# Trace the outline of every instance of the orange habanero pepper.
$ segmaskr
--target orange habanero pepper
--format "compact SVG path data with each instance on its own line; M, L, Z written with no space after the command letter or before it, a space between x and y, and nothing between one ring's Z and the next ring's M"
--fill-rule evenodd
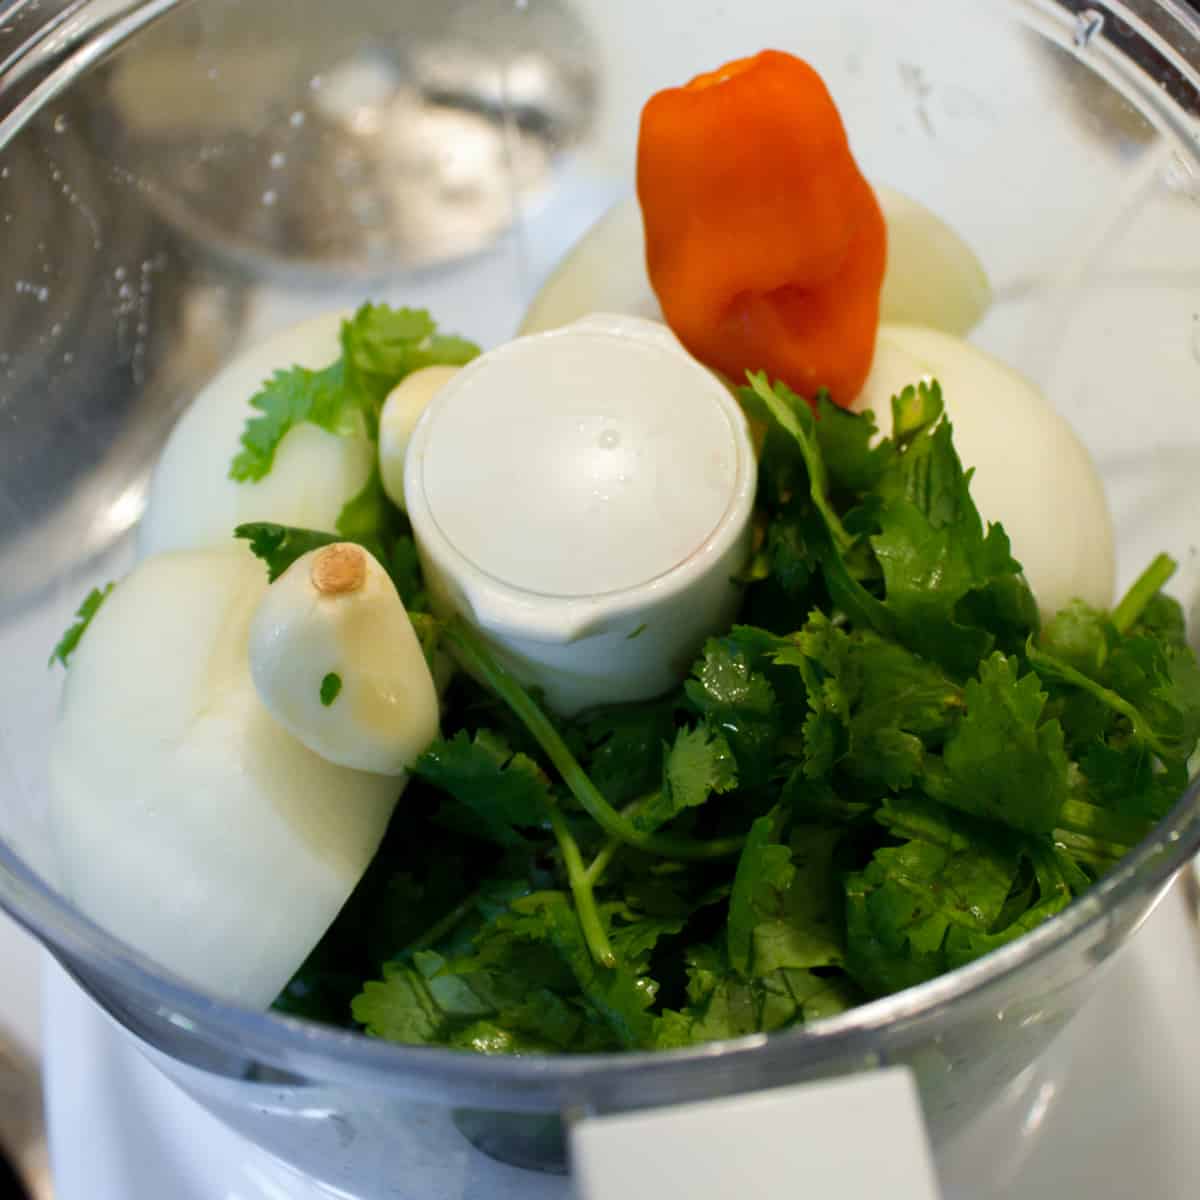
M790 54L768 50L652 96L642 112L636 182L644 221L648 274L670 327L695 357L739 383L747 370L763 370L809 398L824 386L837 404L848 405L861 389L872 361L886 254L886 225L873 192L854 162L840 116L821 78L808 64Z

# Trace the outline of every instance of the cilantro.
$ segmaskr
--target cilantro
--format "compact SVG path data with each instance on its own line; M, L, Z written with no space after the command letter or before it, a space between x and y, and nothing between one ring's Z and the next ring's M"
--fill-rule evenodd
M870 541L883 573L888 611L894 616L900 639L914 650L963 676L995 645L995 634L964 621L959 605L974 591L984 590L1021 570L1011 555L1007 536L999 525L984 526L969 494L970 472L963 470L952 444L950 424L943 418L930 430L917 434L881 480L880 493L885 500L878 517L880 531Z
M709 639L701 658L693 668L693 678L686 682L685 691L690 704L706 718L709 728L723 736L736 761L739 777L745 787L759 786L770 779L774 745L779 731L775 692L765 676L752 669L746 651L732 639Z
M775 820L771 817L761 817L753 823L738 863L730 900L726 939L729 959L734 969L743 976L750 973L754 932L760 921L780 911L783 898L795 876L790 849L776 841Z
M653 702L606 707L585 715L576 724L590 768L590 776L597 787L613 804L622 805L647 793L659 785L662 776L664 744L674 732L674 702Z
M825 393L818 398L815 433L831 488L835 491L850 493L870 492L877 485L894 452L892 444L886 440L877 442L877 432L872 413L854 414L832 403Z
M1062 728L1057 720L1042 720L1047 697L1036 674L1020 675L1017 661L997 653L979 663L978 677L968 681L965 690L966 715L947 739L943 753L943 769L930 779L931 794L954 809L982 816L1019 830L1045 834L1053 830L1068 792L1068 765Z
M684 810L704 804L712 794L728 792L737 785L737 772L733 757L724 738L702 725L695 729L680 731L665 758L661 790L634 816L634 826L640 830L651 831L666 823Z
M523 898L512 905L513 912L523 915L516 928L527 936L545 938L574 976L586 1005L608 1026L624 1049L644 1048L651 1043L653 1022L647 1011L653 1001L656 989L653 983L623 966L608 968L596 963L590 954L577 916L563 893L542 893Z
M828 481L824 461L817 444L816 423L812 412L805 402L780 381L771 386L765 373L746 374L750 385L739 392L744 403L754 412L767 415L777 428L789 436L802 461L807 475L809 496L829 531L835 546L844 550L852 543L828 497Z
M249 418L240 439L242 449L234 458L229 472L230 478L240 482L257 482L271 471L278 446L289 431L300 423L309 422L333 434L346 435L361 429L360 413L346 384L343 364L339 362L322 370L315 371L300 367L276 372L250 400L250 406L262 415Z
M1020 867L1017 841L916 800L886 804L878 819L906 840L897 846L880 848L864 870L846 877L847 931L847 971L868 994L880 995L930 978L947 968L945 944L952 929L962 928L972 936L988 935L1003 911Z
M366 304L359 308L352 319L343 323L341 332L342 360L349 389L364 413L372 438L377 430L378 413L388 392L407 375L419 369L434 365L462 366L478 355L480 348L465 339L438 334L435 323L426 311L406 308L395 309L383 304Z
M775 653L775 662L797 666L807 677L810 714L804 725L806 771L812 779L829 773L834 767L860 781L879 783L893 791L910 785L922 769L926 755L926 741L942 736L951 717L963 707L962 693L938 667L869 631L850 633L833 625L824 615L816 611L793 640L792 645Z
M777 811L753 823L737 867L729 902L725 941L730 967L741 977L765 977L783 969L826 967L842 963L844 947L839 923L838 884L833 865L834 850L842 835L841 830L818 826L795 826L787 842L780 839L781 813Z
M48 667L58 662L65 668L69 666L69 660L99 609L114 587L114 583L110 582L102 588L92 588L76 612L76 620L65 632L54 648L48 661Z
M325 707L331 706L336 700L342 689L342 679L337 673L328 673L322 678L319 690L320 703Z
M880 439L872 418L804 399L757 374L739 395L767 425L760 461L755 546L740 623L703 644L683 684L661 697L563 718L549 716L465 621L430 617L411 529L372 476L329 534L260 524L240 530L273 571L339 535L370 547L396 579L428 659L451 653L464 669L447 694L442 736L417 760L405 799L402 833L391 834L349 904L278 1004L285 1010L356 1022L374 1036L495 1055L666 1048L783 1029L935 977L1008 943L1063 910L1145 837L1185 790L1200 733L1200 667L1188 646L1180 607L1161 592L1172 564L1157 558L1110 614L1073 602L1044 626L1003 530L979 516L936 382L921 382L892 397L892 438ZM425 314L368 306L343 328L343 417L370 433L389 380L428 361L462 358L470 348L438 336ZM320 413L332 378L305 382Z
M267 567L269 581L273 582L291 566L294 561L310 551L342 540L335 534L303 529L264 522L257 522L238 525L233 532L236 538L248 540L253 554L263 560Z
M278 447L288 433L299 424L309 423L341 436L363 432L373 440L377 435L379 412L389 391L410 372L433 364L462 365L478 355L478 348L464 339L439 335L428 312L365 304L342 326L340 337L342 354L338 361L319 371L298 367L276 372L249 401L258 414L249 418L240 439L241 449L232 462L229 477L241 482L258 482L271 471Z
M250 551L266 563L269 581L273 582L299 558L312 550L340 541L355 541L373 554L390 574L410 614L423 612L428 604L414 542L405 517L386 500L381 491L375 491L377 477L373 476L362 493L348 504L339 520L337 534L264 522L246 523L235 527L234 536L250 542Z
M551 799L548 779L535 762L522 753L515 754L498 735L481 730L472 740L464 731L449 740L439 739L430 746L412 767L413 773L447 792L472 815L478 834L501 845L510 845L526 840L520 830L541 827L546 821Z

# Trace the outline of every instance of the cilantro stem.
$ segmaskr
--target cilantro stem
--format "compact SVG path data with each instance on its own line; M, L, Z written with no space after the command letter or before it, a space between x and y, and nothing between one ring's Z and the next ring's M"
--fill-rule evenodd
M586 874L588 881L594 886L599 882L612 859L623 843L618 838L610 837L602 846L587 869ZM622 817L628 818L639 810L658 793L651 793L628 804L621 812Z
M1160 553L1141 574L1111 613L1111 623L1122 635L1126 634L1141 616L1147 604L1170 579L1177 569L1177 563L1168 554Z
M1067 832L1080 835L1102 842L1114 843L1123 854L1126 848L1140 842L1152 829L1154 823L1134 818L1078 800L1067 800L1063 805L1058 818L1058 833Z
M1168 752L1138 709L1118 694L1098 683L1087 675L1059 659L1037 648L1031 637L1027 642L1026 651L1030 665L1039 677L1075 686L1089 692L1109 708L1128 719L1133 736L1164 758L1169 757Z
M730 837L706 841L665 834L640 832L630 820L611 806L579 764L554 726L524 689L493 656L476 632L459 616L445 625L444 636L465 666L483 680L523 723L552 763L578 802L607 834L622 842L663 857L682 859L707 859L732 856L740 852L744 837Z
M1099 839L1064 829L1056 829L1054 833L1054 841L1075 863L1085 863L1102 871L1110 870L1129 851L1129 847Z
M602 966L609 968L616 966L617 961L600 919L588 873L584 866L578 845L560 810L555 805L549 809L550 823L560 849L581 928L593 959Z
M585 873L588 883L594 886L599 882L612 859L617 851L623 843L615 837L610 837L597 853Z

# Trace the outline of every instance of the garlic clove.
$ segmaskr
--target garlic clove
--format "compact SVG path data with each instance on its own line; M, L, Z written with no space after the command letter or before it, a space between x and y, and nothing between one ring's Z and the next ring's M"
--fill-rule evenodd
M407 375L389 394L381 412L379 430L379 465L384 491L398 507L405 510L404 485L404 461L412 434L421 416L432 399L460 368L449 366L429 366Z
M438 692L413 626L390 577L374 557L355 543L335 543L303 555L266 590L253 617L249 642L250 673L264 706L293 736L330 763L379 774L402 775L436 735L438 727Z

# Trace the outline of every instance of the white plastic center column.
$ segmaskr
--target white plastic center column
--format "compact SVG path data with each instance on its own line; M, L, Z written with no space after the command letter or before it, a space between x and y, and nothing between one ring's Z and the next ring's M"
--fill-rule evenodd
M436 396L414 433L405 464L405 499L436 605L465 614L524 679L543 688L552 707L566 713L604 702L636 700L667 690L681 678L706 635L719 631L732 619L739 593L731 581L746 558L756 473L746 421L729 389L685 352L670 332L655 321L596 315L555 332L518 339L481 357L456 375Z

